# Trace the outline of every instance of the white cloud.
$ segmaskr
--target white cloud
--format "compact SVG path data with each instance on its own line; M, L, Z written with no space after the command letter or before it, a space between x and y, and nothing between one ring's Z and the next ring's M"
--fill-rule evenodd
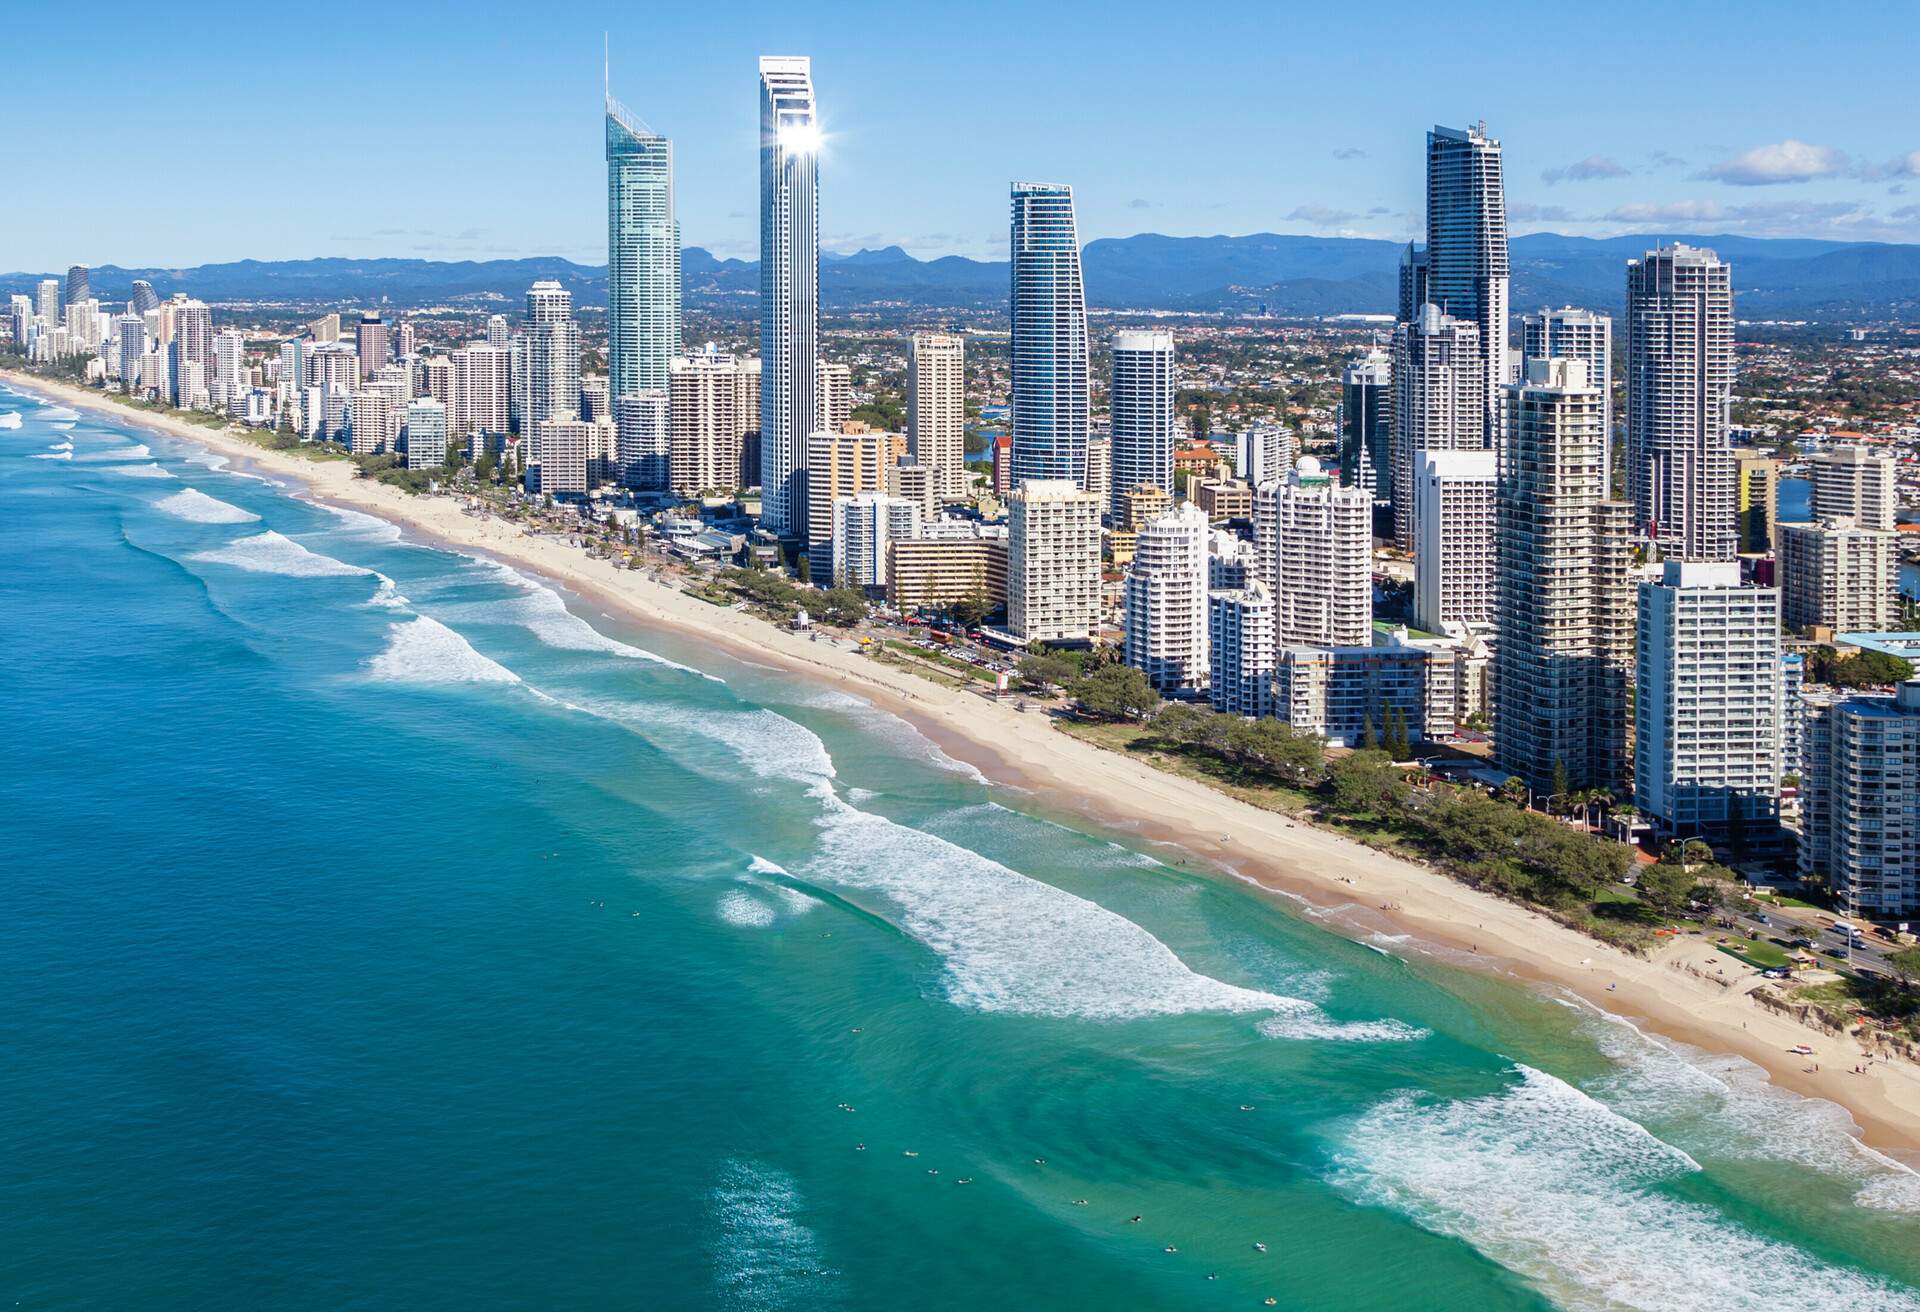
M1328 227L1349 222L1359 217L1356 213L1317 204L1305 204L1297 207L1286 216L1290 220L1306 222L1315 226Z
M1545 170L1542 175L1543 181L1550 185L1563 181L1584 181L1627 176L1631 171L1609 157L1594 154L1565 166Z
M1836 148L1789 139L1782 142L1762 145L1720 162L1694 175L1697 179L1722 181L1731 185L1756 186L1797 183L1843 175L1851 169L1847 154Z

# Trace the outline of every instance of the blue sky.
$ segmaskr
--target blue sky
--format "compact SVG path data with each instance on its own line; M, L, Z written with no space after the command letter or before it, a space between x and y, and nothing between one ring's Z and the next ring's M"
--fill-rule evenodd
M1906 111L1920 11L1904 6L1829 12L1785 3L1524 5L1022 3L782 5L443 3L209 6L10 1L0 19L9 122L0 139L0 270L56 269L71 263L180 266L227 259L390 255L448 259L553 254L595 263L606 258L600 125L601 31L612 34L614 94L676 143L678 210L686 243L746 257L756 250L756 56L810 53L830 143L822 163L822 227L829 250L898 243L918 255L1004 256L1009 179L1074 183L1083 239L1151 231L1183 235L1266 231L1406 237L1420 225L1424 129L1482 119L1505 144L1512 229L1602 235L1644 229L1920 241L1920 116Z

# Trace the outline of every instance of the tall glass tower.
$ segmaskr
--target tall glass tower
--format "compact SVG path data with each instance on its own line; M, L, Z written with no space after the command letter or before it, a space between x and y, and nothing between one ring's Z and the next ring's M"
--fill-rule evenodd
M759 61L761 113L761 442L762 526L783 539L801 538L807 529L806 439L816 424L818 334L819 238L817 184L820 135L808 57L764 56Z
M1500 389L1508 379L1507 352L1510 270L1501 145L1482 125L1466 129L1434 128L1427 137L1427 244L1425 252L1425 298L1451 317L1476 323L1485 367L1482 382L1485 418L1480 446L1492 447L1498 427Z
M1069 480L1085 488L1089 429L1089 341L1082 271L1071 186L1014 182L1011 188L1011 280L1012 482L1015 488L1029 479Z
M674 212L671 141L654 133L609 95L605 107L605 151L608 174L608 380L610 397L619 397L667 387L670 360L681 352L681 233Z

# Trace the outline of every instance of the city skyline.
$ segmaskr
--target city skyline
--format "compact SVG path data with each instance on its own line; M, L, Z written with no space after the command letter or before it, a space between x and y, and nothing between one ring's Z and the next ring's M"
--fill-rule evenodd
M1757 23L1720 34L1722 53L1682 90L1625 99L1604 122L1538 95L1554 68L1513 59L1512 36L1485 41L1486 24L1426 35L1418 55L1488 72L1473 103L1383 74L1358 114L1339 64L1274 50L1270 21L1229 10L1204 50L1158 51L1167 103L1141 115L1126 71L1144 58L1104 31L1065 21L1030 32L1062 79L1041 115L988 105L968 130L988 148L928 152L925 142L952 141L952 128L918 90L919 67L890 57L892 37L853 16L827 31L768 10L751 45L673 14L659 31L612 28L612 88L676 145L682 222L691 243L729 257L754 251L750 122L726 92L761 49L807 49L831 81L848 84L825 124L834 186L822 215L822 248L833 251L897 244L920 256L996 253L996 193L1010 176L1058 177L1076 184L1083 237L1271 232L1406 238L1425 228L1421 192L1405 166L1419 147L1402 125L1485 120L1507 148L1511 230L1600 235L1651 230L1889 240L1920 239L1920 206L1908 192L1920 167L1920 135L1867 110L1877 80L1895 75L1902 44ZM355 52L356 77L383 93L341 97L324 48L336 39L257 14L248 28L264 43L298 41L316 58L226 68L217 83L181 89L161 72L185 37L159 30L131 7L106 6L131 38L92 52L101 77L166 96L184 113L216 112L233 95L319 111L338 131L307 134L302 150L249 158L249 183L207 216L174 168L130 157L120 165L153 214L140 251L119 249L111 213L22 214L0 265L57 271L72 262L177 268L222 257L413 256L446 259L552 254L598 263L605 258L597 153L578 128L601 108L590 80L601 22L566 27L501 9L472 34L406 15L388 40ZM83 189L113 125L52 115L64 89L31 62L21 69L25 123L7 144L5 163L66 193ZM1626 10L1599 24L1541 15L1530 41L1578 40L1590 75L1632 74L1641 15ZM373 191L349 213L284 204L303 177L351 163L357 177L392 175L392 196ZM454 93L462 97L460 148L421 152L410 134L390 130L397 116L431 122ZM957 70L986 55L992 22L935 19L942 56ZM34 11L12 17L23 47L78 43L77 17ZM1790 70L1804 92L1790 105L1750 107L1752 80ZM1413 40L1386 21L1374 34L1378 69L1414 66ZM472 83L527 78L557 91L540 100L471 98ZM1289 17L1290 46L1312 51L1338 18L1306 14ZM1210 70L1208 106L1180 103L1173 88L1199 64ZM1209 185L1259 143L1263 165L1226 190ZM475 205L474 174L510 168L518 181ZM420 42L449 53L443 76L398 58ZM1287 86L1279 135L1265 89ZM670 62L642 58L663 39L686 57ZM1150 178L1134 165L1142 148L1160 160ZM1138 116L1139 126L1116 135L1106 125Z

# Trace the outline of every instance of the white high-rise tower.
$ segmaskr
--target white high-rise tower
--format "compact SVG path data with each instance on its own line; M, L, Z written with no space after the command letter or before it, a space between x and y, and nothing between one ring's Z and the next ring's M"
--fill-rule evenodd
M1011 281L1012 483L1016 487L1028 479L1067 480L1086 487L1089 428L1089 343L1083 278L1071 186L1014 182L1011 189Z
M818 346L819 230L817 184L821 136L808 57L765 56L759 61L761 120L760 178L761 196L761 442L762 526L785 540L806 534L808 506L806 482L807 439L816 425Z
M1176 443L1174 341L1169 332L1122 331L1111 339L1111 448L1110 513L1118 520L1123 495L1148 485L1172 492L1173 458Z

